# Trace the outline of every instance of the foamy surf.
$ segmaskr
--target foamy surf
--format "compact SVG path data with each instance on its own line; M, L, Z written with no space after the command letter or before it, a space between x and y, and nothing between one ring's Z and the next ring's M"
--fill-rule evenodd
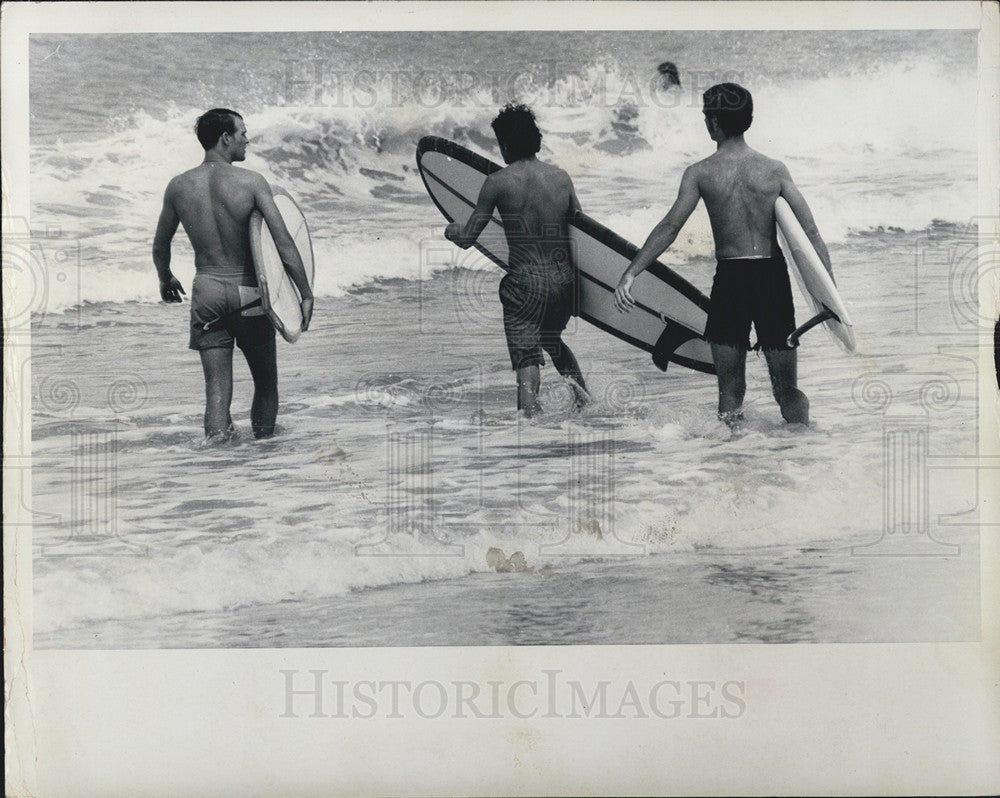
M248 37L154 36L162 64L139 63L126 75L104 37L32 37L32 219L34 272L50 277L32 328L32 487L36 645L307 645L862 640L967 638L976 618L974 489L933 490L926 520L949 552L960 544L972 559L894 569L851 558L852 547L874 546L890 524L881 511L895 484L885 466L886 400L925 423L929 456L975 451L975 367L936 348L939 334L961 345L948 258L975 244L976 151L971 78L976 68L974 32L936 32L933 54L905 32L674 33L668 54L655 33L527 33L508 40L500 70L530 62L529 74L497 95L487 81L472 96L337 106L331 88L316 106L280 86L288 48L385 73L408 34L288 34L252 38L255 68L199 73L188 65L246 53ZM414 166L415 143L426 133L447 137L498 161L488 122L507 99L532 102L545 134L543 156L572 172L585 212L638 244L671 204L684 165L709 153L696 86L703 78L739 79L754 91L758 111L750 143L786 162L813 207L858 331L860 356L848 359L817 329L802 341L798 379L812 402L812 427L798 431L782 424L762 360L750 357L744 428L736 436L716 419L716 381L674 365L663 375L643 353L582 322L573 321L566 337L581 363L594 403L576 414L552 368L542 369L544 414L530 423L518 418L497 293L499 270L448 245ZM243 110L252 138L247 166L289 190L306 211L316 246L318 299L313 327L294 347L279 345L280 435L201 448L203 380L196 356L186 348L187 307L160 304L148 250L166 181L202 157L190 128L198 113L219 103ZM715 267L707 220L699 210L666 261L704 292ZM412 48L417 68L443 75L437 52L485 76L487 32ZM653 102L647 79L665 56L680 63L685 93ZM880 591L908 580L922 588L904 617L876 607ZM233 413L237 429L247 431L251 381L237 353ZM192 252L179 234L172 253L176 273L190 286ZM105 94L84 108L68 94L80 74ZM952 382L925 393L919 376L943 371ZM935 600L947 618L920 624ZM708 52L726 52L726 63L706 63Z
M498 103L513 99L533 102L544 134L542 155L571 172L585 211L638 245L671 204L683 167L711 152L693 82L679 92L660 93L632 60L574 58L566 69L529 69L502 99L488 81L466 95L441 94L434 102L350 102L332 93L309 105L281 95L250 94L243 109L252 139L245 165L290 191L307 214L317 249L317 295L334 296L379 279L423 280L458 262L439 247L442 222L427 199L413 160L416 141L428 134L451 138L499 162L489 125ZM784 63L750 81L758 108L750 144L786 162L809 200L828 243L871 229L924 230L934 219L967 224L976 198L975 88L969 79L975 60L958 69L954 59L905 58L853 65L826 77L802 77ZM103 121L89 116L83 128L58 129L32 138L32 227L40 260L57 261L65 276L51 285L49 312L101 301L157 301L156 282L149 278L148 252L166 181L202 157L190 125L205 108L176 101L161 108L134 107ZM708 217L699 209L667 257L672 267L712 255ZM180 236L174 252L175 271L189 283L191 252ZM38 101L39 117L59 115ZM56 64L40 63L41 82Z

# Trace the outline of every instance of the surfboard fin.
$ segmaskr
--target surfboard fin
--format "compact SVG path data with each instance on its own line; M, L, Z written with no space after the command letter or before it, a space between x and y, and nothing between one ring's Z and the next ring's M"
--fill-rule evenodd
M839 322L840 318L828 307L822 303L823 311L814 316L789 335L787 342L789 346L797 347L799 340L804 333L824 322L831 319L835 320Z
M698 338L698 334L684 326L673 322L668 319L664 319L666 327L656 342L651 353L654 365L662 371L666 371L671 357L678 347L690 340Z

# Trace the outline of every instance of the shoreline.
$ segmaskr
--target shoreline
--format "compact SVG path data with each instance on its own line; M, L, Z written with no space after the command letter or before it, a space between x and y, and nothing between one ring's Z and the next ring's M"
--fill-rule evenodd
M290 599L276 603L82 625L35 636L37 649L264 648L546 645L625 645L763 643L866 643L968 642L979 639L979 612L969 613L963 598L979 590L978 536L964 535L959 556L863 556L847 547L774 547L658 553L625 559L595 559L566 566L553 559L550 573L475 572L460 577L368 588L333 597ZM919 592L901 590L916 579L922 585Z

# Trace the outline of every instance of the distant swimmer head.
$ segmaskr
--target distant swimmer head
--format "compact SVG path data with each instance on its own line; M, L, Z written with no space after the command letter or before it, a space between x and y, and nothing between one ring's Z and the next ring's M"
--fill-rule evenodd
M753 117L753 101L749 91L736 83L722 83L711 87L703 94L704 110L707 124L711 132L713 119L717 122L722 134L728 137L740 135L750 127Z
M220 146L233 156L232 160L244 160L247 143L246 128L241 115L237 112L224 108L215 108L208 111L198 118L195 127L195 131L199 141L205 150L208 151Z
M666 61L660 64L656 69L661 76L661 88L668 89L676 87L680 88L681 84L677 67L673 62Z
M491 123L499 144L505 163L511 164L520 159L532 157L540 150L542 135L537 126L533 112L526 106L522 104L517 105L507 104Z

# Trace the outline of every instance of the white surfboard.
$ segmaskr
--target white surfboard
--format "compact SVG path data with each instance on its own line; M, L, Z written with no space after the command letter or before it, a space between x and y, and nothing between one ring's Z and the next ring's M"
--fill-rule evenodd
M795 275L802 294L816 315L796 330L789 339L792 344L808 329L822 323L846 352L854 353L856 346L853 325L846 307L833 281L819 256L785 198L779 197L774 204L779 243Z
M297 341L302 331L301 297L285 268L273 239L261 213L255 210L249 218L251 253L261 293L262 307L279 333L290 343ZM274 200L301 257L310 286L314 279L314 260L310 233L304 215L292 197L283 188L273 187Z
M665 371L669 361L705 373L715 374L710 347L703 337L710 301L698 289L658 261L636 278L632 292L638 299L637 306L630 314L619 313L614 306L614 291L620 277L638 250L635 246L581 212L570 221L570 236L577 274L578 316L634 346L652 353L654 364ZM428 135L419 141L417 152L418 167L428 193L448 221L467 222L486 177L502 167L454 142ZM493 217L475 243L476 248L502 268L507 269L508 246L501 219Z

